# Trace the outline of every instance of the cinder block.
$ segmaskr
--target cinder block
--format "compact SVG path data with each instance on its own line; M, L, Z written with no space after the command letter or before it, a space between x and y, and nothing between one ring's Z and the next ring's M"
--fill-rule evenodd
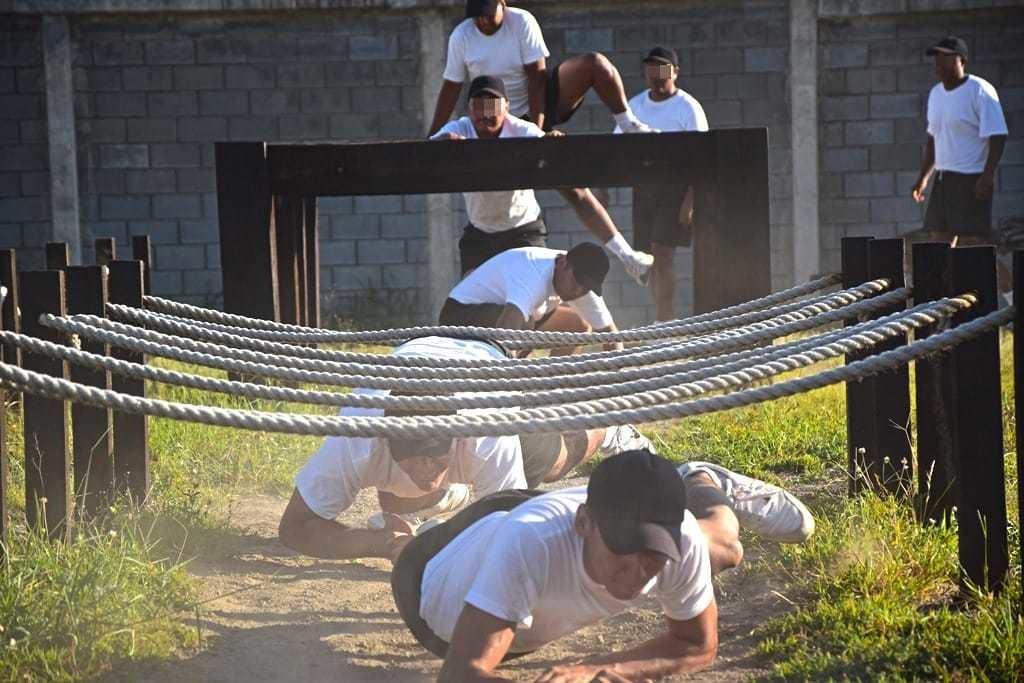
M353 210L353 201L352 197L323 197L318 200L318 214L323 221L335 214L351 214Z
M861 44L853 44L851 45L826 45L823 51L824 59L824 64L833 68L841 68L867 66L869 55L868 46Z
M332 138L343 140L349 140L373 138L377 137L379 126L379 117L374 114L332 114L329 120L329 131Z
M820 72L818 80L819 95L846 95L848 91L846 80L846 71L841 69L825 69Z
M719 74L738 73L743 71L744 65L743 51L738 48L712 48L710 49L697 49L693 51L693 66L695 74Z
M227 139L227 119L223 117L183 117L178 119L178 140L185 142L189 141L208 142L222 141Z
M406 263L425 264L428 260L428 241L425 239L411 239L406 241Z
M174 118L133 118L126 120L126 137L129 142L158 142L163 141L168 142L176 139L176 122Z
M47 146L42 144L6 145L0 157L0 171L32 171L49 169Z
M331 62L326 64L326 86L331 87L342 86L371 85L375 83L376 64L372 62L347 62Z
M99 146L101 166L109 168L145 168L149 166L149 148L143 144L113 144Z
M0 93L7 93L15 91L15 72L13 68L9 67L0 68Z
M183 291L182 282L182 275L181 271L173 270L154 270L151 274L151 284L153 288L153 292L156 296L169 297L175 297L180 295Z
M317 114L327 113L346 112L350 111L349 92L348 88L316 88L318 89L305 90L301 92L301 108L304 113Z
M296 90L254 90L249 93L251 111L263 115L296 114L300 112L300 103L301 93Z
M723 17L719 14L720 19L714 23L714 36L716 45L748 45L752 43L757 43L771 45L783 45L789 42L789 26L785 11L781 12L773 12L771 16L753 14L753 15L731 17L727 16Z
M76 91L105 92L116 92L122 90L122 69L114 67L93 67L89 68L73 68L73 86ZM21 93L40 92L40 88L30 87L22 83L23 78L22 74L23 70L19 68L18 73L19 82L18 89ZM37 68L32 70L41 73Z
M922 118L923 112L919 95L915 94L899 94L897 95L872 95L870 105L871 117L879 119L894 118Z
M298 56L301 61L308 62L348 61L349 49L346 37L337 35L332 32L327 35L303 35L298 42Z
M870 50L870 60L872 66L895 66L920 64L926 62L925 53L927 45L932 43L934 39L928 40L915 39L911 40L877 42L872 44Z
M894 92L897 87L897 72L889 68L867 68L863 69L847 69L846 74L846 83L849 94L883 93Z
M282 64L277 67L277 87L322 87L325 83L325 69L322 63L313 64L306 63Z
M895 190L894 183L894 174L890 172L876 172L872 173L849 173L845 175L845 195L850 198L863 197L889 197L893 195Z
M180 230L181 242L185 244L200 243L204 244L211 243L216 243L219 239L219 227L216 221L205 219L200 220L182 220L180 223Z
M427 230L425 216L421 214L390 214L381 217L381 237L386 238L426 238Z
M914 92L926 95L936 83L933 64L921 64L917 65L904 67L898 69L898 89L902 92ZM976 73L976 65L971 64L971 72Z
M864 145L889 144L894 142L894 126L892 121L859 121L845 123L845 142L850 145Z
M214 192L216 189L215 169L205 168L199 169L187 169L175 171L176 179L176 185L178 193L199 193Z
M128 228L130 235L149 235L153 245L164 244L178 244L179 240L178 221L163 221L150 219L143 221L129 221Z
M737 100L714 100L702 103L710 125L716 128L739 125L743 123L741 103Z
M21 139L19 122L15 120L0 120L0 141L8 143L18 143Z
M385 195L383 196L360 196L354 198L354 209L356 214L371 214L402 213L402 200L401 196L395 195Z
M121 219L145 219L150 217L150 196L101 196L99 199L100 215L104 220Z
M248 45L245 41L229 36L204 36L196 39L195 43L196 55L196 61L200 63L239 63L247 61L248 51Z
M821 203L821 220L825 223L867 223L870 219L870 207L869 200L863 199L829 199Z
M222 285L222 274L220 270L191 270L183 273L184 294L189 295L210 295L220 293Z
M224 68L220 66L178 66L174 67L174 87L178 90L219 90L224 88Z
M354 61L378 61L398 58L398 41L396 35L386 36L354 36L349 39L350 59Z
M34 142L44 142L48 139L44 121L38 120L30 120L28 121L20 121L18 125L20 141L25 143Z
M201 194L202 202L202 209L204 217L216 220L218 215L217 208L217 196L215 192L209 192Z
M844 124L840 122L825 123L820 125L820 143L825 147L842 147L844 144Z
M21 197L0 199L0 215L6 221L16 222L39 221L47 221L50 217L50 211L48 198L41 196Z
M908 196L877 199L871 199L871 222L878 224L902 221L911 222L919 226L923 220L924 214L924 205L920 205L914 202L908 194Z
M154 250L154 273L158 270L195 270L205 267L205 251L202 245L162 245Z
M786 72L788 59L788 49L779 47L744 48L744 65L747 72Z
M381 112L393 112L401 110L400 89L393 87L376 87L374 88L352 88L351 93L351 103L353 111L362 113Z
M387 265L382 267L382 282L384 287L394 289L418 289L424 286L425 282L420 277L421 267L413 264L405 264L401 265Z
M8 173L0 173L0 196L8 197L21 196L21 183L20 174L10 172Z
M89 221L83 223L83 242L90 242L99 237L112 237L121 249L121 245L127 245L127 229L125 221ZM89 263L95 259L83 259L83 263Z
M221 268L221 256L220 245L216 243L205 245L206 263L207 268L212 269L217 269Z
M149 116L193 116L197 114L198 110L196 93L191 91L183 92L151 92L146 95Z
M285 140L300 141L323 139L327 137L328 123L326 115L312 114L310 115L284 116L280 118L280 126L281 138Z
M775 97L764 97L756 99L749 99L742 102L743 117L744 123L759 126L789 122L790 109L780 93Z
M195 62L195 46L193 41L189 39L181 40L151 41L145 43L146 64L191 64Z
M106 119L86 119L78 121L76 131L79 137L79 143L122 143L126 141L126 127L124 119L108 118Z
M150 146L150 158L152 167L168 167L172 168L191 167L200 167L200 148L198 144L192 143L174 143L172 144L154 144Z
M356 261L355 241L351 240L335 240L321 240L320 249L320 260L322 264L327 266L348 265L354 265Z
M572 53L601 52L609 52L615 49L614 28L590 28L588 29L567 29L564 33L566 51Z
M783 98L785 93L783 76L779 74L765 74L733 74L716 76L717 86L716 90L718 99L757 99L771 97Z
M376 214L350 214L346 215L330 215L330 231L331 239L337 240L350 239L377 239L380 235L380 216Z
M87 118L96 116L95 95L91 93L81 92L77 92L73 94L74 110L76 118Z
M119 40L110 42L98 42L94 44L92 50L93 62L97 65L109 65L114 66L142 64L145 62L143 52L143 43Z
M850 171L863 171L869 168L869 154L867 149L834 148L823 150L823 167L825 171L840 173Z
M357 262L362 265L369 264L406 263L405 244L404 240L359 240L357 244Z
M365 290L381 287L381 268L377 265L359 265L353 266L332 267L330 271L333 288L339 290Z
M80 173L80 189L85 193L96 195L101 194L123 194L125 190L125 170L118 169L88 168ZM49 179L49 174L37 174L44 177L39 182L40 188L47 188L43 191L48 191ZM30 175L22 173L23 180ZM26 189L22 194L32 194Z
M248 89L273 88L276 83L276 67L272 64L235 64L226 66L225 82L227 88Z
M427 211L426 195L405 195L403 198L403 205L405 213L421 213Z
M392 115L382 115L379 127L379 135L382 139L397 140L422 140L423 128L419 113L406 112L400 114Z
M894 141L899 141L905 143L915 142L923 144L927 139L927 125L926 120L906 118L904 119L897 119L892 122L894 127Z
M274 140L278 138L278 119L274 117L231 117L229 121L229 139L233 141L261 141Z
M173 170L131 170L125 173L125 184L127 192L133 194L163 194L175 192L175 175Z
M895 144L891 145L875 145L870 148L871 171L883 171L887 170L898 171L902 170L907 171L920 167L923 151L922 145L917 144Z
M416 84L418 75L418 68L416 63L411 60L399 60L395 61L382 61L376 63L376 84L381 85L406 86L412 86Z
M843 96L841 97L820 97L821 116L824 121L855 120L868 118L868 96Z
M248 92L240 90L226 90L222 91L207 91L198 93L200 115L207 116L244 115L248 113Z
M143 116L147 115L147 108L146 97L144 93L100 93L95 95L95 102L96 114L101 117ZM0 109L4 103L0 101Z
M1018 165L1002 165L997 172L1000 189L1004 192L1015 192L1024 191L1024 166Z

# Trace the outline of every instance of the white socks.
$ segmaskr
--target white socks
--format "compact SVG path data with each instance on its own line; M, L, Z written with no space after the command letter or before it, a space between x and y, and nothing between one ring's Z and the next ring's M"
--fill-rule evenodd
M622 113L613 114L614 120L619 127L624 130L627 126L632 127L636 127L637 124L641 124L639 120L632 111L628 104L627 107Z
M605 248L619 259L624 261L632 256L634 252L632 248L622 235L621 233L616 233L613 237L604 244Z

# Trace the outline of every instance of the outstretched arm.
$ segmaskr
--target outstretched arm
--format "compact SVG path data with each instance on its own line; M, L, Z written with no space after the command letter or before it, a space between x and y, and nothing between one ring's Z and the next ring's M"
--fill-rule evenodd
M446 658L438 678L438 683L470 683L478 681L506 681L511 680L495 674L494 670L501 662L512 643L515 635L514 624L500 619L471 605L466 602L456 624Z
M462 83L460 83L444 80L440 89L435 107L433 119L428 133L428 137L434 134L450 119L456 105L462 89Z

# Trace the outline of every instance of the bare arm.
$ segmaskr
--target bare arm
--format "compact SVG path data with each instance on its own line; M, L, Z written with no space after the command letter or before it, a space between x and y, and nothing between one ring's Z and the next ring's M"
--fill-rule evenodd
M1002 156L1004 151L1007 136L1003 135L993 136L989 137L989 151L985 167L981 175L976 184L975 193L978 199L986 200L992 197L994 190L994 177L995 171Z
M319 516L308 507L297 490L295 490L282 517L279 527L279 538L284 545L305 555L329 559L347 559L361 557L380 557L392 559L411 537L407 534L388 529L380 530L351 528Z
M918 178L912 191L912 197L914 201L919 203L923 202L925 197L924 192L934 167L935 161L935 144L933 136L929 135Z
M462 87L462 83L458 83L446 80L444 80L440 89L435 107L434 116L428 133L428 137L437 132L451 117L460 96Z
M624 349L624 344L621 342L610 342L603 345L603 349L607 351L619 351ZM599 332L616 332L620 330L614 322L609 325L610 326L595 331Z
M523 65L527 75L527 83L530 120L543 129L545 124L546 86L547 79L546 64L546 59L542 58L535 63Z
M495 674L494 670L501 662L512 643L515 635L514 624L500 619L467 603L463 608L454 630L446 658L438 678L438 683L470 683L476 681L506 681L511 680Z
M384 491L378 491L378 500L383 511L398 514L412 513L431 507L439 502L446 495L446 489L441 489L421 496L412 498L403 498Z
M502 312L497 319L494 327L502 329L527 329L527 320L520 310L514 304L506 304Z
M610 215L588 188L577 188L575 189L560 189L559 192L569 203L586 229L598 238L602 244L613 238L619 232Z

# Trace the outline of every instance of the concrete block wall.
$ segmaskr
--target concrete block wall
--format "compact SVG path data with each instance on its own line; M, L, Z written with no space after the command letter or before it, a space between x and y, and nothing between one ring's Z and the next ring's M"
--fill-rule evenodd
M931 60L924 53L928 46L951 31L967 39L971 54L967 70L993 83L999 93L1011 136L998 172L993 211L996 226L1004 218L1024 213L1024 7L984 10L841 18L819 22L820 220L824 270L837 270L840 266L840 239L847 236L897 237L922 227L926 204L918 205L910 199L926 140L926 109L928 93L936 81Z

